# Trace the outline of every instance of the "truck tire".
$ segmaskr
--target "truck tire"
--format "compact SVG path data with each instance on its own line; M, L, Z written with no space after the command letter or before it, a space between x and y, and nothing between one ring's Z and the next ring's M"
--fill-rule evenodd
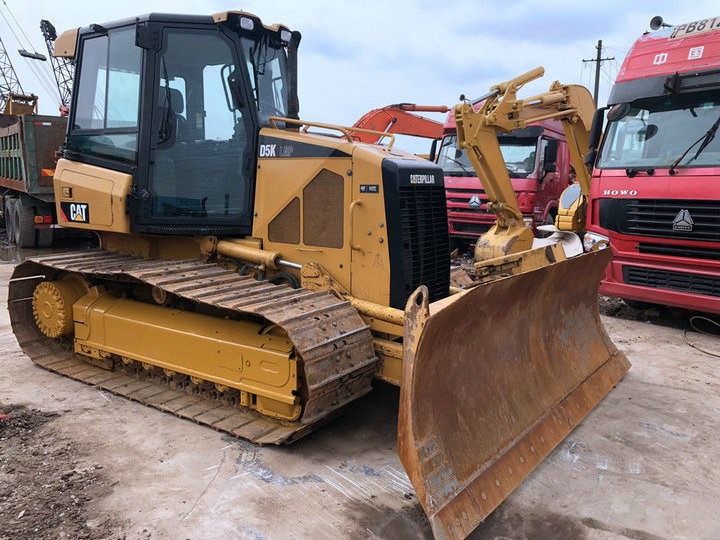
M54 229L50 228L45 229L37 229L36 232L37 243L37 247L42 248L47 248L51 247L54 237Z
M17 200L15 204L15 217L14 224L15 242L18 247L27 248L35 246L35 229L34 218L35 216L33 207L22 204L22 200Z
M5 200L4 216L5 214L5 226L8 237L9 244L15 244L15 230L14 226L15 220L15 205L16 199L12 198L9 198Z

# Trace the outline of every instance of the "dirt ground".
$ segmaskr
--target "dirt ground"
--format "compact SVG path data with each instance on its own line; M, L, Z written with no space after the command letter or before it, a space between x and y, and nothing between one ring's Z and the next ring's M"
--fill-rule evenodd
M103 465L87 462L84 450L53 427L52 421L59 413L48 413L18 405L0 405L0 529L3 539L28 538L104 538L117 526L110 515L104 522L87 520L84 507L87 503L103 497L109 492L108 481L102 476Z
M398 389L381 383L372 394L352 405L346 415L288 448L260 447L45 371L32 364L16 345L4 307L0 315L0 358L4 367L0 382L0 540L22 538L152 539L431 538L429 526L395 452ZM603 322L617 346L625 352L634 366L620 384L474 533L472 539L542 539L555 538L655 540L665 538L720 538L720 471L716 466L720 434L720 360L689 346L683 334L688 314L655 308L636 310L615 299L601 298ZM686 339L709 351L720 353L720 339L692 332ZM4 306L12 264L0 264L0 300Z

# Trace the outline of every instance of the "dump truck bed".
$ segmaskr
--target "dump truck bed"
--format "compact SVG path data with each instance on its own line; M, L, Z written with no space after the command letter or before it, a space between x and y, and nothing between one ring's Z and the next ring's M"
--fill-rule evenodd
M55 165L55 153L63 143L67 124L67 118L41 115L22 115L18 116L0 115L0 186L33 196L45 201L53 201L53 181Z

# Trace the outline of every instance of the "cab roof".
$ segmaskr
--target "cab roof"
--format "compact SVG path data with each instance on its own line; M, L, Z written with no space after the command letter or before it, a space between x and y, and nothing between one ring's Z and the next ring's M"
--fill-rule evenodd
M636 41L628 53L617 76L616 83L658 76L701 71L720 67L720 17L716 17L672 27L662 28L652 32L647 32ZM704 22L701 31L696 30Z

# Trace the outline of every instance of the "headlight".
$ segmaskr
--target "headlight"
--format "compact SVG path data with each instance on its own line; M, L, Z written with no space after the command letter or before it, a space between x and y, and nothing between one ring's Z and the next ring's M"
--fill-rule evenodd
M290 42L292 34L289 30L281 30L280 35L281 41L288 43Z
M590 251L599 243L603 243L595 249L604 249L609 246L609 238L605 236L596 233L586 232L583 239L583 246L586 251Z
M523 218L523 221L526 227L532 228L533 224L533 218Z

